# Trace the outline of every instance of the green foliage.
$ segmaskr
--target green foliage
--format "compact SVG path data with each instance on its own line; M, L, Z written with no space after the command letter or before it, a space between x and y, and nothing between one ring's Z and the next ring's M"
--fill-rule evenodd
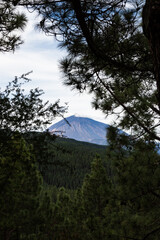
M72 202L69 196L65 191L65 189L61 188L59 191L57 198L57 201L54 210L53 229L55 239L62 239L69 240L72 232Z
M112 175L111 179L112 183L112 189L108 206L106 208L105 219L107 227L107 235L113 239L159 239L160 234L159 223L159 207L160 194L159 190L160 174L160 157L154 144L150 142L146 143L140 140L140 141L135 142L128 139L128 144L123 141L123 137L119 136L119 142L116 137L116 142L112 139L108 154L110 161L112 171Z
M53 160L55 156L54 150L53 152L56 137L55 135L51 135L48 131L42 132L37 132L31 131L33 132L25 132L23 135L23 136L28 143L32 144L33 148L33 152L36 157L36 160L39 165L39 169L41 173L43 176L50 164L53 164Z
M53 104L49 104L49 101L45 102L40 98L43 93L43 91L37 88L35 89L31 89L28 94L24 92L26 91L22 87L23 84L29 81L28 76L29 73L27 73L18 78L17 77L11 82L7 85L4 91L0 91L0 129L9 129L13 131L26 131L37 130L42 129L52 122L55 116L61 115L66 111L66 107L59 106L59 100Z
M84 204L87 211L93 214L101 216L102 214L102 209L106 206L107 202L107 198L105 197L107 194L109 188L108 184L106 175L107 176L105 168L103 167L101 159L98 157L96 157L92 163L91 168L91 173L87 175L83 183L82 188L82 195L84 199ZM96 207L97 205L97 209Z
M160 171L160 158L157 152L156 146L152 143L147 143L140 141L127 140L127 136L115 136L116 141L110 138L110 144L107 153L107 157L108 167L110 164L110 169L106 169L99 157L95 158L91 166L91 172L86 175L81 188L74 192L67 192L63 189L59 190L57 197L53 196L54 208L52 234L58 239L76 239L80 240L99 239L125 240L126 239L154 239L158 240L160 236L159 207L160 191L159 193Z
M38 198L41 188L42 180L38 172L34 158L30 151L31 146L27 145L23 138L17 133L15 133L6 141L4 150L1 149L0 156L0 216L1 214L0 223L0 233L1 239L16 239L16 235L18 239L28 239L27 236L31 234L35 231L36 227L37 215L36 215L39 204L39 200ZM4 139L0 138L1 146Z
M160 236L159 207L160 191L159 193L160 171L160 157L157 151L157 146L152 142L146 143L141 140L135 141L128 136L124 135L117 135L116 130L114 128L109 131L109 145L107 149L107 169L99 157L95 158L91 165L91 171L86 175L81 188L73 192L70 192L63 189L59 190L50 186L48 190L52 199L54 207L51 228L51 235L56 237L56 239L79 239L77 240L102 239L122 240L129 239L153 239L158 240Z
M103 167L101 159L98 157L92 162L91 173L87 175L83 183L82 188L82 205L86 213L84 221L84 229L86 233L86 235L85 239L97 239L95 240L105 239L104 209L108 203L108 201L110 197L110 183L108 178L107 177L106 169Z
M153 141L160 140L157 130L159 126L160 87L159 66L159 12L155 12L159 9L158 1L130 1L116 0L112 1L98 0L83 1L79 0L61 1L31 1L20 0L16 1L3 1L0 6L1 17L0 22L1 38L0 51L9 51L21 43L21 39L14 37L9 38L12 31L23 27L26 21L25 17L16 13L15 6L22 5L37 11L41 19L39 26L45 33L55 35L61 42L60 46L67 50L68 56L60 62L65 79L65 84L77 89L81 92L87 90L94 95L93 106L103 111L106 115L113 114L117 116L116 125L126 129L132 129L133 133L140 137L144 136L144 140L136 140L129 136L118 134L115 128L110 128L108 135L107 159L105 164L99 157L95 158L91 166L91 172L87 174L82 184L83 177L90 168L90 161L97 149L88 145L91 150L87 153L87 145L76 146L74 141L66 140L57 143L53 146L51 137L44 133L28 133L24 135L26 142L19 133L13 133L13 130L27 131L40 129L41 124L46 124L51 121L53 116L64 111L57 102L53 105L43 104L39 97L43 93L38 89L30 91L29 95L24 95L17 78L0 94L0 125L1 129L0 142L0 201L0 238L6 240L15 239L56 240L82 240L99 239L124 240L128 239L137 240L160 240L160 232L159 208L160 202L160 157L157 151L157 146ZM33 151L36 156L40 170L43 174L45 181L41 192L42 183L33 156ZM143 25L145 33L150 41L151 49L142 31L142 9L145 3L143 16L145 16ZM69 191L63 188L59 189L50 184L74 189L82 185L81 189ZM29 146L26 141L32 142L34 150ZM42 141L39 145L38 138ZM24 80L27 75L23 75ZM48 165L44 165L45 160Z
M107 149L107 163L103 162L100 157L96 157L92 163L90 173L87 174L80 189L72 191L65 190L63 187L59 189L54 186L44 184L42 191L40 185L41 181L35 166L35 160L30 152L29 145L18 135L14 135L12 139L6 142L6 148L1 156L1 190L2 194L0 199L1 203L1 211L3 218L0 219L2 239L6 239L3 234L11 234L9 239L16 239L17 235L21 239L34 239L45 240L60 239L69 240L110 239L114 240L131 239L159 239L159 204L160 194L159 190L160 174L160 158L154 143L145 143L142 141L134 141L127 136L121 135L117 135L116 131L113 127L108 134L110 144ZM66 139L60 141L67 143L68 147L71 142ZM80 149L84 143L79 144ZM64 172L61 172L61 177L63 177Z
M92 0L84 1L80 0L60 1L29 1L19 0L18 4L28 7L36 11L41 18L39 26L45 33L56 37L60 43L60 47L66 48L68 56L61 60L61 69L64 74L64 83L81 92L86 90L94 94L93 105L96 109L100 109L107 115L114 114L118 117L115 125L128 130L132 129L132 133L139 136L143 135L152 139L160 140L157 131L158 129L157 120L159 121L160 92L159 61L159 20L158 3L154 1L150 1L136 0L115 0L111 1L99 0ZM147 29L149 36L149 43L143 33L142 26L142 13L143 7L148 9L149 19L145 16L145 21L149 24ZM151 52L150 43L153 47ZM155 32L151 30L155 28Z
M0 238L6 240L13 240L17 239L22 240L41 240L48 239L48 233L49 229L48 220L51 224L51 220L53 209L53 205L49 199L45 191L41 192L42 186L42 178L38 169L38 162L43 159L43 165L47 153L48 143L46 139L55 139L55 137L51 136L46 132L40 134L27 131L36 130L45 127L46 124L50 123L57 114L63 114L66 109L65 107L60 107L58 101L55 104L43 103L40 97L44 91L38 89L32 90L27 95L21 85L29 81L27 73L18 78L16 76L15 80L8 84L4 91L0 91L0 194ZM44 149L39 149L43 146ZM23 81L19 82L21 78Z
M11 4L11 1L1 1L0 6L0 48L0 52L2 52L15 51L15 50L19 45L23 43L23 42L20 37L16 34L17 30L23 30L25 26L27 21L26 17L23 13L19 13L17 9Z
M68 189L76 189L81 186L84 178L86 174L90 172L91 163L97 152L102 158L105 162L106 148L107 147L94 144L84 143L86 142L80 142L73 140L69 139L57 138L55 142L52 138L50 142L48 140L48 148L43 150L43 147L39 146L39 154L37 155L41 157L40 162L40 170L43 176L46 183L50 185L55 185L58 187L64 187Z

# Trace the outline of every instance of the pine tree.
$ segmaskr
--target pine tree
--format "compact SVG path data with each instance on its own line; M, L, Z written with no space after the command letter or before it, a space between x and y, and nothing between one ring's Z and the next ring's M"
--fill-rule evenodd
M10 139L6 142L4 151L1 151L0 156L0 216L1 214L0 223L0 238L5 240L16 239L31 239L27 237L29 237L35 232L36 228L36 223L37 211L39 204L39 195L40 193L42 180L37 169L36 164L34 157L31 153L30 147L18 133L14 133Z
M17 35L17 30L23 30L26 24L27 20L26 16L22 13L18 13L20 12L12 5L11 1L1 1L0 4L0 52L16 51L15 50L16 48L23 43L20 36Z
M160 236L159 206L160 202L159 182L160 178L160 158L157 152L157 147L152 143L147 143L140 140L135 142L131 140L126 136L120 136L110 141L110 151L108 156L110 160L112 172L111 178L112 186L109 203L106 207L105 211L106 231L108 238L115 239L154 239L158 240ZM129 141L126 141L127 137Z
M94 160L91 167L91 173L87 175L82 186L82 206L84 207L85 213L86 214L84 219L83 220L84 227L85 239L97 239L95 240L105 239L104 215L104 211L109 199L110 195L110 183L108 177L107 179L107 174L103 166L101 159L98 157L94 159Z
M47 125L51 123L55 116L60 115L61 117L66 110L66 107L60 106L58 100L54 104L50 104L47 100L47 102L43 102L41 98L42 94L44 93L43 90L37 88L31 89L28 93L22 86L31 80L28 78L29 72L19 77L15 77L14 81L9 82L7 86L5 87L4 91L0 90L0 128L6 130L25 132L29 131L38 130L43 130Z
M16 3L21 6L25 6L37 11L41 19L38 26L47 34L55 36L60 43L60 46L66 49L69 55L61 61L61 68L64 75L64 83L82 92L86 90L94 94L93 104L96 109L100 109L107 115L114 114L118 117L116 125L126 129L132 128L133 134L141 135L145 135L151 139L160 140L160 138L157 132L160 112L159 109L160 103L159 64L160 60L159 47L159 5L158 1L152 0L134 0L130 1L118 0L90 0L84 1L80 0L58 1L43 1L39 0L35 1L20 0Z
M73 203L69 195L64 188L60 188L57 196L57 200L55 205L54 208L53 214L52 231L52 238L58 240L68 240L72 239L72 229L74 228L73 225L73 218L72 213Z

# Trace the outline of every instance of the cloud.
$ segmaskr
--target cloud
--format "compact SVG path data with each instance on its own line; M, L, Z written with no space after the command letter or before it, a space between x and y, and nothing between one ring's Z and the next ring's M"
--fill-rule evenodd
M62 103L68 102L69 106L69 111L66 116L77 114L92 118L96 120L101 120L105 121L104 114L100 111L95 111L91 106L91 102L92 96L87 94L80 94L76 91L72 91L69 87L64 86L62 83L62 75L58 67L59 61L65 54L65 52L57 48L57 44L53 37L49 37L35 29L36 22L36 18L35 14L26 13L29 20L27 27L22 35L22 39L24 39L24 43L14 54L10 53L0 54L0 60L1 64L0 69L0 84L3 88L9 81L13 80L14 76L19 76L32 70L34 71L30 76L32 81L25 86L28 88L34 88L38 87L44 90L45 95L43 96L44 100L49 100L52 102L56 101L57 99L61 99Z

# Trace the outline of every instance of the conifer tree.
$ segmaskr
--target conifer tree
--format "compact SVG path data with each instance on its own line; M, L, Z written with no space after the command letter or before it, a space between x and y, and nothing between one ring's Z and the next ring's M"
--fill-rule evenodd
M130 137L121 135L113 137L111 133L110 145L108 153L108 158L110 162L112 189L110 196L109 204L107 205L105 210L106 232L107 237L113 239L154 239L158 240L160 236L159 206L160 200L159 184L160 178L160 158L156 147L153 142L147 143L141 140L134 142L131 140L125 141Z
M32 90L26 95L22 87L23 83L29 81L27 77L28 74L24 74L19 78L15 78L15 80L8 84L4 91L0 91L0 194L0 212L2 216L0 220L0 238L6 240L18 239L22 240L33 239L44 239L46 236L46 228L44 231L44 226L46 226L46 216L41 216L43 212L47 212L47 207L52 209L52 207L44 205L44 197L40 195L40 190L42 186L42 181L37 166L39 161L44 159L45 152L47 155L47 149L43 149L43 156L39 157L40 151L36 144L40 140L33 132L29 134L29 131L41 129L52 120L57 113L61 114L64 112L64 108L59 106L59 103L52 104L44 103L40 98L43 92L38 89ZM41 141L45 143L48 133L41 133ZM24 139L24 137L29 142L28 144ZM23 79L22 83L19 79ZM32 146L29 144L34 143Z
M87 175L82 186L82 206L84 207L85 213L86 214L84 219L83 220L84 226L85 239L94 239L96 240L105 239L104 215L104 210L107 204L110 197L110 183L105 170L102 163L101 159L98 157L93 160L91 169L91 173Z
M73 220L72 210L73 206L73 203L69 195L64 188L60 188L57 197L56 205L55 203L53 214L52 229L52 237L53 239L62 240L68 240L72 239Z
M40 193L42 180L38 172L35 161L34 157L30 151L30 147L18 133L14 133L11 138L6 141L4 151L0 151L0 216L1 214L0 223L0 238L4 240L21 239L29 239L36 231L37 224L36 222L38 217L37 214L37 210L39 206L39 195ZM4 142L0 139L0 144Z
M44 103L41 97L44 93L41 89L35 88L37 89L32 89L28 92L25 92L23 85L29 81L28 74L29 76L30 72L19 77L15 77L15 79L7 85L4 91L0 90L0 128L6 130L25 132L30 131L39 130L43 130L49 124L51 124L55 116L58 115L62 116L66 109L66 107L62 107L59 105L59 101L57 101L53 104L50 104L48 101Z
M23 30L26 24L27 20L27 19L24 13L19 13L18 9L16 9L11 2L12 1L1 1L0 4L0 52L16 51L15 50L16 48L23 43L20 36L17 35L17 30Z
M132 133L140 136L144 135L153 139L160 140L160 138L157 132L160 113L159 109L160 103L159 93L160 91L159 76L158 72L160 59L159 54L159 3L154 0L134 0L130 1L118 0L97 0L90 0L84 1L80 0L44 1L21 0L16 1L18 5L27 7L36 10L41 18L39 26L46 34L55 36L60 43L60 46L66 49L69 55L61 61L61 68L64 74L65 84L82 92L86 90L94 94L93 104L96 109L99 108L107 115L114 114L118 117L116 125L126 129L132 128Z

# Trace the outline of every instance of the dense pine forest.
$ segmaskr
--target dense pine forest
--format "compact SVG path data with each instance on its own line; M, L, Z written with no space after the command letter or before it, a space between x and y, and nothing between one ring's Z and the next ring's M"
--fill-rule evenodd
M50 159L49 164L43 164L40 166L40 170L46 183L50 185L54 185L58 187L64 187L68 189L76 189L81 187L84 178L86 174L90 172L91 167L91 163L96 156L97 155L101 156L104 162L106 154L106 147L104 146L82 142L80 142L70 139L57 138L55 142L52 143L52 149L50 146L49 152L55 156Z
M112 126L108 128L107 135L108 146L104 147L68 139L57 138L46 131L47 127L58 116L64 117L67 110L66 106L61 106L59 100L53 103L44 102L41 97L43 91L38 88L29 90L25 89L25 84L30 81L28 71L7 84L5 89L0 89L0 240L124 240L160 240L160 157L159 153L160 97L160 2L155 0L34 0L2 0L0 4L0 53L14 52L24 42L17 32L24 30L27 23L27 17L20 9L24 9L38 14L37 27L47 35L56 37L60 47L65 49L66 55L60 62L60 69L63 74L64 84L81 92L86 91L93 94L93 107L102 111L106 117L113 116L115 120ZM126 130L131 134L127 135L117 129Z
M1 193L0 197L1 205L0 234L1 239L76 239L116 239L124 235L139 236L140 239L145 237L150 227L152 237L148 235L147 239L159 239L158 229L154 234L155 227L159 224L153 220L159 218L159 195L158 191L160 171L159 163L160 159L156 146L152 143L145 143L141 140L134 142L126 135L120 135L115 128L110 128L108 132L108 139L110 144L106 147L82 142L78 142L74 140L57 138L47 133L28 133L24 135L17 132L1 132L1 147L4 149L1 152ZM36 138L43 140L43 149L37 143Z

